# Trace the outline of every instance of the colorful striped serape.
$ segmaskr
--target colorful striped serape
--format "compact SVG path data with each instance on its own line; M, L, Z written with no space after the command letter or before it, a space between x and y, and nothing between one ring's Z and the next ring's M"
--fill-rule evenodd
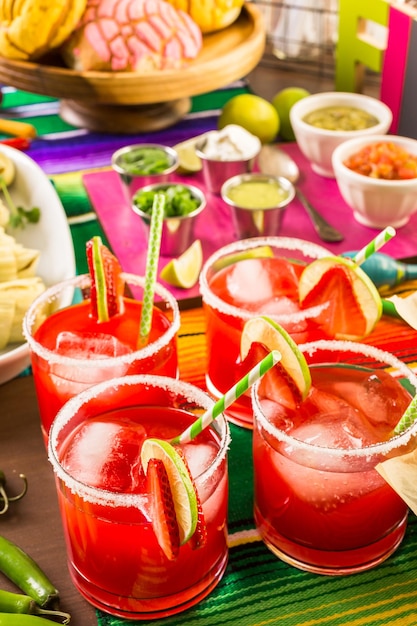
M144 622L156 626L342 626L417 626L417 517L411 513L405 539L395 554L375 570L347 577L325 577L302 572L279 561L261 542L254 527L252 512L253 497L251 455L251 432L231 425L232 439L229 458L230 479L229 528L230 558L225 575L211 595L194 608L171 618ZM76 254L78 273L86 271L85 256L85 242L94 234L103 234L82 183L82 172L108 166L111 153L126 142L126 137L94 134L70 127L57 117L57 103L52 99L6 89L3 104L3 116L22 117L36 125L39 135L29 153L52 179L69 218ZM182 311L182 324L179 336L180 376L203 388L206 356L204 315L201 307ZM193 109L190 116L167 131L152 134L152 140L175 143L215 127L218 110L228 98L246 88L243 83L229 89L193 99ZM367 341L392 352L415 367L417 360L417 333L398 320L384 318ZM138 623L117 619L97 611L98 626L131 626ZM150 136L128 137L129 142L150 140Z

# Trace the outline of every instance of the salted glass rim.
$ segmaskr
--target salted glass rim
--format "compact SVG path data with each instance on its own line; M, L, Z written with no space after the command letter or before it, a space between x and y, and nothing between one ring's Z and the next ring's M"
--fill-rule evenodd
M33 302L24 317L23 324L23 333L30 348L36 355L49 362L54 364L58 363L70 367L97 368L98 361L94 359L81 360L76 358L62 355L44 346L34 338L31 330L36 320L36 312L38 305L45 302L49 299L51 301L67 288L82 288L89 285L91 278L89 274L82 274L53 285L40 294ZM118 364L124 364L128 365L140 358L142 360L150 357L169 344L180 328L180 313L178 303L172 294L164 287L156 282L155 287L155 293L163 299L172 309L173 318L167 330L159 337L145 346L124 355L99 359L100 368L111 368ZM121 276L129 285L145 287L145 277L136 275L122 271ZM67 305L71 305L70 301Z
M417 420L403 432L396 435L387 441L369 445L362 448L347 448L341 449L315 445L295 438L270 423L264 414L259 400L258 391L261 380L253 385L251 392L252 402L255 418L270 435L280 441L307 452L323 450L327 456L335 458L364 458L384 454L393 449L402 446L417 434ZM417 392L417 377L409 367L392 354L376 347L351 341L339 340L319 340L298 345L301 351L311 354L319 350L343 351L360 354L371 357L393 368L411 383ZM334 365L338 366L344 365L342 361Z
M104 381L90 387L68 400L57 414L53 422L49 433L48 448L48 458L58 479L62 480L70 491L91 503L115 507L140 507L145 504L147 496L142 494L115 493L109 490L91 486L73 477L61 465L57 448L59 432L84 405L110 388L129 387L133 388L137 385L146 385L168 390L183 395L189 402L198 404L205 410L211 408L215 402L211 396L191 383L165 376L138 374L124 376ZM202 478L208 480L216 471L227 455L231 439L228 421L222 412L212 423L220 425L219 440L219 448L215 457L204 471L192 478L195 482Z
M200 290L203 302L225 314L245 320L251 319L256 313L227 303L212 292L207 277L208 272L211 266L222 257L228 254L262 246L269 246L286 250L297 250L314 259L334 256L331 251L318 244L297 238L289 237L267 236L249 238L232 242L215 251L206 261L203 266L199 278ZM273 319L283 324L292 322L296 323L311 318L316 318L328 305L324 303L292 314L274 315L268 315Z

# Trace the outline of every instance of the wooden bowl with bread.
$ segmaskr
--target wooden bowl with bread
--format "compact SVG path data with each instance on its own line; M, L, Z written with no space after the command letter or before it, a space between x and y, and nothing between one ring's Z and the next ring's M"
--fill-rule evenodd
M160 129L175 123L189 111L192 97L224 86L252 71L261 59L265 45L265 30L261 11L251 2L238 7L237 16L228 26L207 32L201 29L201 40L198 46L198 35L188 18L174 28L170 27L170 36L166 36L167 24L160 22L159 17L145 15L139 42L136 31L134 44L130 45L126 25L121 30L124 40L114 34L116 27L113 20L103 18L99 23L91 11L104 0L72 0L77 9L67 0L51 0L51 6L57 8L72 7L67 16L72 30L55 28L29 42L29 51L23 50L13 38L14 31L4 32L4 25L0 29L0 81L25 91L46 95L60 99L60 116L72 125L103 132L130 133ZM109 29L105 33L107 49L101 54L104 43L100 41L97 48L102 58L91 62L89 47L83 46L89 32L104 31L103 23ZM83 19L88 15L90 31L83 33L83 39L76 39L77 29L73 26L79 17L80 9L79 2L87 3ZM138 21L137 14L132 15L132 5L137 12L137 3L149 4L150 0L115 0L118 7L128 3L129 29L134 21ZM151 41L155 31L161 36L162 45ZM164 16L167 3L163 0L152 0L152 7L157 2L163 3ZM0 15L2 26L10 15ZM47 41L54 41L54 46L49 50ZM124 53L124 46L129 48L129 55ZM24 0L30 4L41 0ZM153 29L149 35L149 21Z

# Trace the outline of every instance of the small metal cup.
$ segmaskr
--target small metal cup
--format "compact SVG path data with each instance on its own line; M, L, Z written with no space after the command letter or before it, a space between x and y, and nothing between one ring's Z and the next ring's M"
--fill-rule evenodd
M295 188L288 179L260 173L250 173L233 177L225 182L221 189L221 196L224 202L231 207L233 220L236 236L240 239L244 239L261 236L270 236L279 235L282 221L286 206L295 198ZM251 181L264 182L270 184L279 185L286 193L285 199L273 206L261 208L251 207L242 207L235 203L228 195L231 189L241 183Z
M204 138L196 144L195 151L202 163L202 170L205 186L208 191L214 194L220 195L222 185L230 178L234 176L251 172L253 168L257 154L253 155L251 158L235 160L223 160L210 158L204 153L204 148L206 140Z
M174 149L164 145L158 144L136 144L123 147L113 153L111 163L113 170L118 173L123 191L124 196L129 206L133 196L138 189L151 184L161 183L169 181L171 174L178 168L179 162L178 154ZM123 166L123 158L127 153L140 148L152 148L162 150L167 154L170 163L169 167L162 172L155 174L133 174L127 171Z
M197 187L190 185L181 183L181 185L189 189L192 195L197 198L200 202L199 206L193 212L183 216L173 217L165 217L163 221L160 252L162 256L176 257L180 255L190 246L194 239L194 235L193 231L196 218L206 207L206 199L204 193ZM133 211L140 216L144 225L149 235L149 228L151 220L151 215L142 211L134 203L130 200ZM161 191L166 190L169 186L179 184L177 183L158 183L143 187L140 191Z

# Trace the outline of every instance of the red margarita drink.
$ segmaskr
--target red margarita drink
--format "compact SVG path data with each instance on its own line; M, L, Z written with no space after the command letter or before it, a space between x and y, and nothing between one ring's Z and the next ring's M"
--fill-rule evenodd
M73 582L82 595L95 606L113 615L136 620L160 618L185 610L205 597L220 581L227 563L227 507L228 497L227 452L229 433L226 421L222 415L190 442L174 448L186 462L199 502L198 522L194 534L182 544L171 539L174 506L160 496L165 484L149 480L150 472L143 469L142 456L144 441L155 437L167 441L183 432L202 412L214 404L208 395L188 383L157 376L127 376L92 387L67 403L59 413L50 431L49 457L56 473L58 496L67 546L69 567Z
M177 373L177 357L176 336L180 322L178 306L172 295L160 285L156 286L155 305L153 310L151 330L146 344L142 346L139 341L139 328L142 310L142 298L144 278L128 274L120 274L134 297L123 297L121 309L106 321L100 321L93 315L90 296L91 280L89 275L79 276L47 289L30 307L24 321L24 330L31 352L31 361L41 420L42 431L46 440L52 422L58 411L68 399L93 384L112 378L130 374L151 373L175 377Z
M396 378L383 369L390 367L417 390L417 378L405 365L388 353L357 343L320 341L299 346L310 364L311 386L305 400L297 403L283 402L266 376L253 391L254 420L253 445L255 481L255 521L265 543L281 559L301 569L317 573L334 575L349 574L368 569L380 563L393 553L402 540L406 529L408 506L374 468L389 457L404 453L417 432L417 424L394 438L393 431L411 401L411 396Z
M212 255L204 265L200 278L200 285L207 322L208 365L206 378L209 391L219 397L247 372L242 370L240 355L240 342L243 326L247 320L258 315L266 315L278 322L299 342L325 337L325 333L318 321L318 317L325 307L319 306L301 309L299 302L298 283L301 272L307 264L316 259L329 256L329 251L322 247L299 239L275 237L245 239L226 246ZM240 398L227 412L229 418L237 424L251 428L253 423L250 395Z

